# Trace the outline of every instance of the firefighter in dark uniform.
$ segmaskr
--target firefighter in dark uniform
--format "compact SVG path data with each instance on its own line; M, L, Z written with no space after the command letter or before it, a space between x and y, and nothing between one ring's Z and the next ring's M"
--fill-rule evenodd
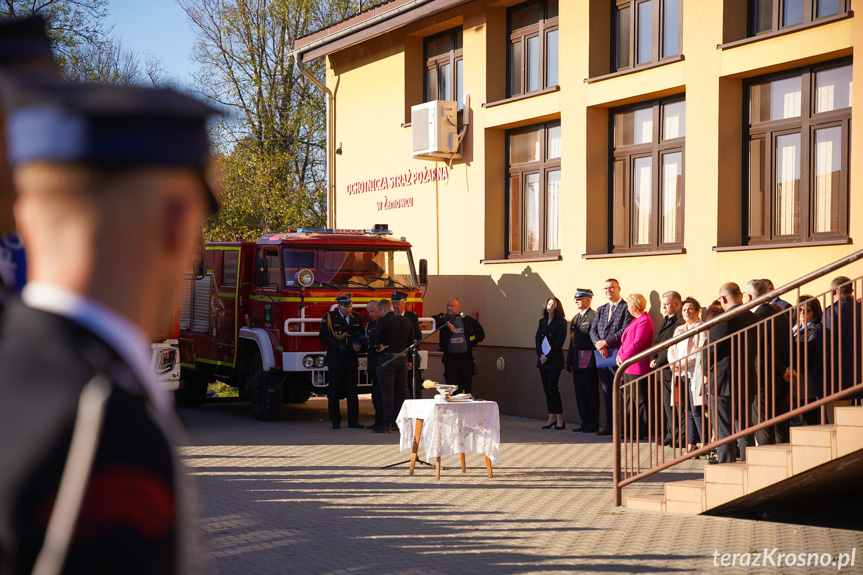
M394 291L392 295L392 305L395 313L410 320L416 342L422 339L422 333L417 314L415 312L406 310L407 296L406 292ZM409 397L413 397L415 389L413 377L415 373L414 368L419 369L418 361L419 357L415 349L407 359L408 381L408 391Z
M216 207L204 177L210 154L205 121L215 110L191 98L166 89L64 83L44 78L0 82L0 100L5 108L8 152L16 190L15 210L18 228L27 249L28 281L19 300L8 306L0 330L0 433L3 442L0 481L0 573L105 573L164 574L202 572L201 547L193 494L176 451L176 440L184 435L167 391L157 385L150 370L149 337L172 313L202 220Z
M378 309L382 317L370 336L370 345L380 352L377 370L378 378L381 389L382 425L372 430L379 433L387 433L391 428L404 400L408 398L408 361L404 353L416 340L415 330L409 319L394 312L394 307L391 301L383 299L378 302Z
M591 308L593 294L592 290L585 288L577 288L574 299L578 311L570 322L570 342L565 364L566 370L572 374L576 401L581 423L580 427L573 429L574 432L595 433L599 428L599 380L594 353L595 347L590 337L590 330L596 314Z
M369 321L366 326L367 376L372 386L372 401L375 413L375 420L370 429L374 429L382 426L382 416L381 393L380 386L377 375L377 369L379 357L379 352L374 347L369 344L371 334L379 322L380 318L379 311L377 306L378 300L371 299L367 304L367 309L369 316Z
M451 297L447 302L447 313L434 316L437 325L446 324L439 332L439 347L443 352L442 363L444 367L444 379L447 384L456 386L458 390L468 393L472 393L472 380L475 370L473 350L484 338L484 331L479 322L472 317L461 314L461 304L459 298Z
M359 423L358 384L358 352L362 350L364 333L361 315L352 311L353 304L350 293L336 297L338 308L328 312L322 319L319 334L320 341L328 348L324 363L328 368L328 409L333 429L340 429L341 425L340 398L345 397L347 401L348 428L365 428Z

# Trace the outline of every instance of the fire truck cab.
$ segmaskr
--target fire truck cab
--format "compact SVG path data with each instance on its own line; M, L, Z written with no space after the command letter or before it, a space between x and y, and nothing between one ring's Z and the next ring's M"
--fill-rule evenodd
M322 317L334 307L338 294L351 292L355 310L368 322L365 306L370 299L389 298L395 289L408 293L407 308L422 316L422 287L427 283L426 261L420 260L418 274L408 241L389 238L390 230L344 230L300 229L295 232L265 235L256 242L207 242L203 251L204 274L187 278L181 298L179 343L184 391L187 396L203 399L208 383L218 379L239 388L240 396L249 398L255 418L262 420L275 420L283 403L306 401L314 393L324 393L328 384L324 359L327 350L318 339ZM365 370L365 356L360 354L359 386L370 386Z

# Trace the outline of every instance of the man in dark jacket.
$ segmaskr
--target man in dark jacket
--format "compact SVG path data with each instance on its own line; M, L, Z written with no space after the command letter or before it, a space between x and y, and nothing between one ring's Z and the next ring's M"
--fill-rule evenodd
M686 419L680 417L680 406L672 403L671 392L672 370L668 367L667 349L653 355L649 366L654 369L662 369L662 401L665 413L666 428L664 444L670 446L675 435L679 438L683 438L685 434L682 428L682 423ZM663 316L663 322L657 325L653 345L657 344L672 338L675 330L680 323L679 311L683 300L677 291L668 291L662 294L661 305ZM676 441L677 446L682 445L683 441Z
M468 393L472 393L472 378L474 374L474 363L473 350L484 338L484 332L479 322L472 317L461 314L461 304L459 298L451 297L447 302L447 313L434 316L437 325L446 321L446 326L439 331L439 347L443 352L442 363L444 367L444 377L446 384L455 385L458 390Z
M367 304L367 311L370 319L366 325L367 373L367 378L371 382L372 388L371 396L375 414L375 420L370 429L382 426L382 408L380 384L377 375L377 368L380 353L370 344L370 336L379 322L380 318L378 307L378 300L371 299Z
M415 312L406 310L407 302L407 293L399 291L394 291L391 297L392 306L395 314L407 318L411 323L416 342L422 339L421 325L420 327L418 316ZM417 350L414 350L407 359L408 379L408 394L412 398L415 390L414 377L420 366L418 365L419 357Z
M409 319L394 312L392 303L388 300L379 300L378 307L382 317L370 336L370 345L380 352L377 370L378 377L381 388L382 416L382 426L373 429L374 432L385 433L391 428L404 400L408 397L407 383L408 379L408 367L405 352L416 340L415 331Z
M595 318L596 313L591 307L593 292L586 288L578 288L574 298L578 312L572 319L570 325L570 342L565 365L566 370L572 373L575 395L581 426L573 429L574 432L595 433L599 428L599 380L594 353L595 347L590 337L590 330Z
M742 429L749 423L752 406L757 390L755 382L756 335L753 331L746 338L746 330L759 320L751 311L746 311L710 329L708 343L715 346L707 356L708 361L709 387L708 392L712 397L711 407L712 425L716 425L716 439L720 440ZM743 303L743 295L737 283L729 282L720 287L719 302L726 313ZM727 443L718 448L718 463L730 463L735 461L734 443ZM752 434L738 439L741 459L745 461L745 448L753 443ZM742 356L731 351L743 349ZM737 400L737 405L732 405L732 396ZM732 355L737 359L732 363Z
M827 379L825 395L850 387L861 380L861 355L859 351L863 342L863 318L861 312L861 303L855 300L853 288L854 284L848 277L838 276L831 281L831 287L835 300L825 311L823 324L830 332L829 348L833 377ZM859 393L844 399L849 400L859 396ZM858 351L855 363L855 344Z
M336 297L338 306L336 310L329 311L322 319L319 332L319 340L328 347L324 363L328 368L328 409L333 429L340 429L341 416L340 409L340 399L344 396L347 402L348 428L365 428L359 422L358 389L358 353L362 348L363 325L361 316L352 310L353 305L350 293Z

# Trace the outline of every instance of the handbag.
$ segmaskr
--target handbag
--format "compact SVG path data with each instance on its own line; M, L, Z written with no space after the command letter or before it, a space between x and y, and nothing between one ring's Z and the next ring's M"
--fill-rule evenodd
M611 367L616 369L618 367L616 361L618 354L619 349L615 348L610 350L608 357L604 357L598 350L594 352L596 363L597 368Z

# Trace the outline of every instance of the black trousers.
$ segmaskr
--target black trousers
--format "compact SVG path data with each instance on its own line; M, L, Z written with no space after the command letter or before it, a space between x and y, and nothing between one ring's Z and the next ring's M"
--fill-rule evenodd
M625 428L634 436L636 432L639 438L646 438L648 429L647 420L647 402L648 378L635 374L630 374L624 373L622 381L623 420L626 424ZM641 380L634 385L623 386L635 380L641 376ZM624 426L621 426L621 430L624 431ZM636 391L637 387L637 397L634 395Z
M672 405L671 398L671 378L662 380L662 401L665 413L665 438L667 439L683 437L684 433L682 429L684 418L681 417L681 407L684 402L682 395L685 390L680 390L680 405ZM680 445L681 441L675 444Z
M393 354L382 354L379 360L377 375L381 391L381 421L383 426L389 427L393 425L404 401L408 396L408 377L407 360L405 356L399 356L386 366L382 365L392 358Z
M467 393L472 393L473 359L471 353L457 354L447 354L445 353L442 360L444 368L444 378L447 385L455 385L458 390L454 393L459 393L463 390Z
M613 406L612 391L613 381L616 370L616 368L606 367L596 369L601 383L602 392L605 403L605 416L606 414L605 426L611 429L613 422L613 416L612 412Z
M372 386L371 394L372 402L375 414L374 426L379 427L382 423L382 406L381 389L377 374L377 367L376 366L371 366L367 374Z
M576 402L582 429L585 430L598 430L599 422L599 380L596 368L587 368L585 369L573 369L572 374Z
M563 412L561 397L559 391L558 384L561 372L560 368L555 369L541 369L539 370L543 388L546 398L548 414L562 414Z
M775 383L775 396L769 384L766 392L762 388L760 398L756 398L752 405L753 409L750 416L752 425L788 412L789 408L788 395L790 391L788 383L778 376ZM754 436L759 445L790 443L790 422L786 420L785 422L755 432Z
M711 425L716 425L716 439L721 440L739 429L745 418L745 413L751 413L751 407L755 400L755 395L747 399L742 411L738 410L736 417L732 417L732 402L730 396L723 396L713 395L710 410ZM731 463L736 461L734 442L717 447L718 463ZM745 450L749 446L754 444L754 435L748 435L737 439L737 446L740 451L741 462L746 460ZM709 430L704 430L705 436L709 436Z
M331 422L335 425L341 423L340 398L345 396L347 404L347 416L349 425L358 423L359 413L357 383L357 368L338 369L328 368L329 377L328 392L328 409Z

